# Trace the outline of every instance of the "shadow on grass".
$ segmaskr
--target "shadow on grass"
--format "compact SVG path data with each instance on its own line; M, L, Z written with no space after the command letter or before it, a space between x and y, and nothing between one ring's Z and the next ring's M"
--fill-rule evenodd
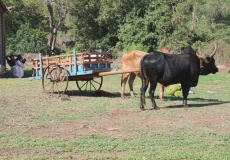
M80 96L95 97L103 97L116 98L120 98L121 96L122 95L118 92L114 92L112 93L107 91L101 90L98 91L94 93L90 92L86 93L82 93L82 92L76 89L77 90L67 90L65 93L65 95L70 96Z
M12 70L7 69L5 74L1 75L0 74L0 78L14 78L16 77L13 77L12 72ZM33 71L31 70L24 70L24 74L23 78L27 78L32 76Z
M211 99L199 98L195 97L197 98L188 98L188 103L189 107L205 107L210 106L223 104L230 103L230 101L221 101L217 99ZM121 98L121 96L120 92L109 92L101 90L100 91L93 94L83 94L79 91L77 90L73 90L75 91L66 91L65 94L69 96L79 96L96 97L102 97L117 98ZM182 104L182 99L181 97L165 96L165 100L168 101L181 101L181 104L176 105L172 105L164 107L159 107L162 108L181 108L185 107ZM125 99L133 98L128 94L125 94L126 98L125 96ZM157 96L154 98L159 100L159 96ZM150 99L147 95L146 98L147 99L151 100ZM140 98L136 95L135 99L136 98ZM193 103L196 102L196 104ZM201 103L202 102L204 103Z
M230 103L230 101L223 101L216 99L211 99L199 98L195 97L197 98L188 98L187 100L189 107L205 107L210 106L223 104ZM183 107L182 102L183 98L179 97L166 97L164 98L168 101L181 101L181 104L177 105L162 107L160 108L183 108L184 106ZM203 102L202 104L199 102ZM193 103L196 102L196 104Z

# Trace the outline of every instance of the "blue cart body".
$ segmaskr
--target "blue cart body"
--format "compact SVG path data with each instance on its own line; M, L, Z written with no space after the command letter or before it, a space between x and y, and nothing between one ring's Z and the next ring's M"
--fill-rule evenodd
M73 54L67 55L44 57L39 53L39 58L37 59L32 60L35 66L34 65L33 72L34 70L33 77L32 77L27 78L30 80L39 79L41 79L45 68L49 65L57 65L61 66L67 70L68 70L70 78L71 77L72 77L84 75L88 75L96 73L110 71L112 70L111 65L112 61L108 58L109 53L95 53L97 52L91 53L83 53L77 54L75 49L74 48ZM54 59L56 60L51 60Z

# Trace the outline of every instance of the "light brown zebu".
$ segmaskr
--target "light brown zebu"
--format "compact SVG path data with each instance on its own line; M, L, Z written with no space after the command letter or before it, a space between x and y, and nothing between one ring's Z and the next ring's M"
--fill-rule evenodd
M125 53L122 57L122 70L128 70L140 68L140 62L143 56L149 53L137 50L132 50L132 51ZM122 74L121 83L122 89L121 93L121 97L124 98L125 96L125 88L127 80L129 79L129 83L130 93L132 97L135 97L133 89L133 83L135 79L136 76L139 76L140 78L140 73L138 72L130 72L132 73L128 73ZM162 85L160 85L160 99L163 100L164 98L164 86ZM168 47L162 46L160 49L160 51L166 53L170 53Z

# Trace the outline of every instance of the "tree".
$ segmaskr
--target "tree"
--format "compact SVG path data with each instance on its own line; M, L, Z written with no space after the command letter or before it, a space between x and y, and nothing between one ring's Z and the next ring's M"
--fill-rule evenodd
M175 52L179 52L181 47L188 45L193 45L195 49L201 42L203 46L210 44L215 39L223 40L225 45L229 44L230 31L229 27L230 23L230 4L229 0L166 0L168 1L157 0L71 0L3 0L7 7L11 7L10 11L6 16L7 49L8 53L20 52L41 51L47 48L55 54L62 49L66 51L71 48L76 47L78 51L86 51L84 50L94 51L100 49L106 50L109 49L120 51L132 48L138 48L149 51L157 50L160 46L165 45Z
M119 40L119 28L126 23L127 14L129 14L134 13L136 15L143 16L144 12L145 14L146 5L148 1L149 0L141 0L143 1L135 0L104 0L100 1L100 9L99 14L96 20L100 26L106 29L106 31L103 35L103 36L100 40L100 45L102 46L115 47L116 45L119 46ZM138 14L136 14L133 12L134 11Z
M46 3L49 14L49 23L50 33L48 41L48 45L50 46L50 50L53 51L55 47L57 36L57 32L60 27L64 21L66 17L66 15L68 11L68 1L66 0L47 0Z
M41 21L37 21L41 23L42 23L49 32L49 35L47 39L47 44L52 52L53 52L56 44L57 34L58 31L64 23L69 7L68 6L69 1L72 1L70 0L19 0L22 2L18 4L23 4L25 8L29 8L32 6L33 6L37 8L33 8L32 13L35 12L39 13L39 16L35 15L35 17L32 16L34 15L30 13L28 19L31 19L30 23L33 25L32 20L34 19L38 19ZM17 3L13 1L14 5L15 4ZM11 1L13 0L9 0L7 1Z
M207 0L203 1L193 0L185 0L187 1L182 1L177 4L173 8L172 24L175 29L170 38L172 43L171 44L176 46L178 49L183 46L189 45L193 45L196 47L202 42L206 44L211 42L217 39L222 39L229 40L230 33L229 27L230 7L230 2L227 0Z
M135 7L138 8L143 3L138 0L77 0L79 1L74 1L73 6L70 11L70 14L75 18L72 18L76 27L76 45L79 50L93 50L101 48L102 50L106 49L111 48L116 46L117 42L119 42L118 36L118 32L119 26L125 22L126 14L130 13Z
M46 23L43 15L40 13L38 9L39 7L36 3L30 4L23 0L16 0L18 1L10 0L6 0L5 2L6 6L11 8L10 9L9 11L6 15L6 36L7 34L6 43L6 48L7 54L13 54L31 52L40 52L47 48L46 41L47 32L46 31Z
M101 28L96 20L98 16L100 8L100 2L97 0L79 0L73 2L70 12L71 18L75 26L75 36L76 42L75 46L76 46L78 51L89 50L94 50L100 47L97 47L97 43L101 37L104 37L100 34L106 33L106 29L102 27Z
M142 45L146 46L146 47L148 51L152 51L157 49L159 45L163 45L167 44L167 40L168 35L172 33L173 29L171 23L171 19L172 11L171 13L170 3L154 0L156 1L142 1L143 3L139 5L141 6L136 5L136 8L126 15L126 22L122 25L119 26L118 36L120 41L118 44L123 46L119 48L125 48L131 44L134 43L138 45L139 43Z

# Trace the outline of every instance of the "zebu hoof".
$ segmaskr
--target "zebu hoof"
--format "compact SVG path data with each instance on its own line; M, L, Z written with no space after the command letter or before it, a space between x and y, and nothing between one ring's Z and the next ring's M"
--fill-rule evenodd
M135 98L135 95L132 91L130 94L132 98Z
M189 107L188 105L184 105L184 107L186 110L190 108Z
M153 107L155 108L151 108L148 110L160 110L160 108L158 107Z
M142 111L144 111L145 110L143 106L141 106L140 109Z

